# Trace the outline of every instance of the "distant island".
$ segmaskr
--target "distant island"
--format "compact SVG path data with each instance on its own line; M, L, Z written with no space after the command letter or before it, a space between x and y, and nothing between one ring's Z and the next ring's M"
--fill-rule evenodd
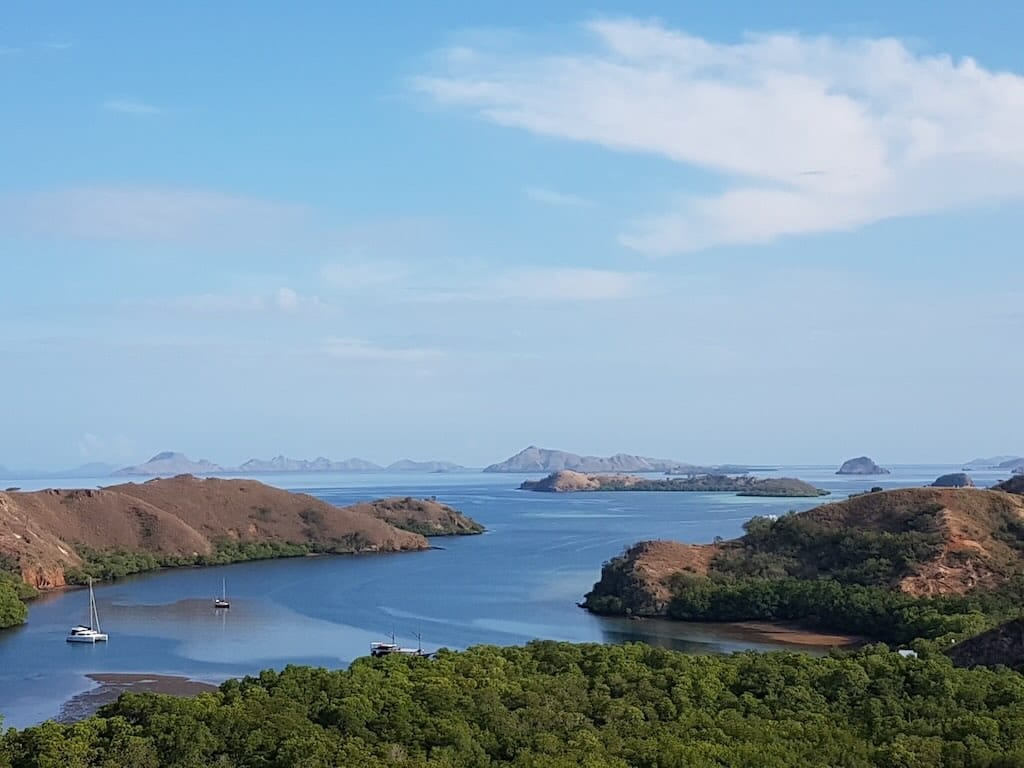
M483 468L486 473L499 473L556 472L566 470L588 473L609 472L658 472L674 474L704 474L714 472L721 474L743 472L750 468L737 465L722 467L699 466L669 459L660 459L620 453L607 457L583 456L563 451L530 446L506 460Z
M836 473L838 475L889 475L890 471L877 465L873 460L865 456L852 458L844 462Z
M964 471L977 470L987 470L1011 468L1016 462L1020 462L1024 463L1024 458L1011 455L1003 455L986 458L977 458L963 464Z
M117 477L148 476L174 476L180 474L207 475L230 474L286 473L392 471L442 472L465 470L463 466L447 461L415 461L408 459L399 460L385 467L363 459L357 458L335 461L320 456L312 460L294 459L281 455L268 460L253 458L236 467L226 467L204 459L194 461L181 452L166 451L157 454L144 463L105 473Z
M701 475L683 478L654 479L627 475L586 474L568 470L563 470L549 475L541 480L525 481L518 487L522 490L558 493L604 491L657 491L680 492L730 492L742 496L787 497L819 497L829 493L797 479L787 478L760 479L751 476Z
M438 501L404 497L337 507L310 495L282 490L254 481L183 476L117 485L99 489L0 492L0 569L42 590L90 578L103 579L163 566L223 564L227 562L314 553L402 552L429 548L425 536L479 533L484 529L478 523Z
M961 472L945 474L939 477L932 483L932 487L957 488L972 488L976 486L973 480L967 473Z
M606 564L583 606L596 613L666 617L688 621L787 621L899 644L922 638L965 638L1020 614L1024 570L1024 497L994 490L970 489L909 488L862 494L804 512L775 517L756 517L745 524L742 538L708 544L653 541L639 542Z

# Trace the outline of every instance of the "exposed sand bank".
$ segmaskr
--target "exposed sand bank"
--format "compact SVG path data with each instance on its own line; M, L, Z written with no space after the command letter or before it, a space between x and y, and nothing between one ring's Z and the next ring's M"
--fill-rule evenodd
M95 688L72 697L62 706L58 721L67 723L81 720L95 713L100 707L113 702L123 693L129 692L133 693L150 692L181 696L190 696L217 690L217 686L211 683L178 676L153 674L109 673L98 673L85 676L98 684Z

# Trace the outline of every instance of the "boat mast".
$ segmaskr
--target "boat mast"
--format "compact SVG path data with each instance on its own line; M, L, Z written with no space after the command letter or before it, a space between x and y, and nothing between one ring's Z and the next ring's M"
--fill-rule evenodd
M98 632L100 631L100 627L94 594L92 584L92 580L90 577L89 581L90 603L90 622L94 630Z

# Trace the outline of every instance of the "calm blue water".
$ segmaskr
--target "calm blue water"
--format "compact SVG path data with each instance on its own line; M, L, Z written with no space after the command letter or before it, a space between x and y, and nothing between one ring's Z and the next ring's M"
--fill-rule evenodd
M767 649L780 646L755 641L738 631L657 621L636 622L593 617L574 606L598 577L602 563L638 540L664 537L700 543L737 535L750 516L810 508L817 500L741 498L725 494L660 493L546 494L515 491L522 475L373 473L258 476L262 482L311 493L337 505L388 495L434 496L479 520L489 529L483 536L435 539L441 550L395 555L305 558L241 564L211 569L186 569L139 576L95 588L102 627L112 637L107 645L73 646L63 640L70 625L87 619L87 594L81 590L69 590L33 601L26 626L0 633L0 711L7 726L21 727L57 715L64 700L93 686L83 675L102 672L173 673L213 682L291 663L341 667L392 632L408 645L420 631L425 648L462 648L478 643L521 644L533 638L606 642L638 640L694 652L729 652L745 648ZM891 487L926 484L953 467L897 467L892 476L876 478L837 478L833 468L788 467L774 475L797 476L833 491L833 499L876 485ZM83 487L110 484L109 479L34 482L26 479L8 485ZM233 607L215 614L210 602L224 578ZM987 485L1004 477L994 473L974 473L975 482Z

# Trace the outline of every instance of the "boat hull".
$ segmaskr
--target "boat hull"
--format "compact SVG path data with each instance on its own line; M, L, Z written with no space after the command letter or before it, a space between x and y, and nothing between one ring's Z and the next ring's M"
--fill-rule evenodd
M98 642L105 642L109 639L106 633L96 633L91 635L70 635L65 639L69 643L94 644Z

